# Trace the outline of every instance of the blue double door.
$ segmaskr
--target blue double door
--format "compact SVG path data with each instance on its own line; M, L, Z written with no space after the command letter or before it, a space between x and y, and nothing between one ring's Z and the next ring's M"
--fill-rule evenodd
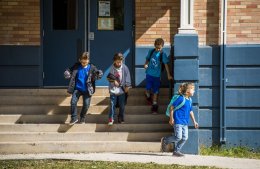
M132 72L134 63L133 48L134 44L133 19L133 0L109 0L105 1L93 0L43 0L42 5L43 12L42 19L43 22L42 31L43 80L43 87L63 87L68 85L68 81L64 79L63 74L64 70L73 64L78 61L79 56L85 51L90 52L90 61L107 74L109 69L113 62L113 55L117 52L122 52L124 55L126 64ZM104 86L108 85L105 76L101 80L97 81L97 86Z

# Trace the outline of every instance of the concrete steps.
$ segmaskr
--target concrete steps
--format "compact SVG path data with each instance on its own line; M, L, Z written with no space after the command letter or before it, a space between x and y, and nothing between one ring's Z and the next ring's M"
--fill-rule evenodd
M131 89L125 113L125 124L119 124L116 123L112 126L107 126L109 109L109 95L107 87L103 88L97 88L95 95L91 98L91 105L86 120L86 124L76 124L72 126L68 125L70 118L70 102L71 96L67 94L65 89L0 89L0 125L0 153L43 153L96 152L158 152L160 149L160 138L171 133L171 128L168 124L168 120L164 113L169 100L168 93L168 89L162 89L159 104L159 113L155 115L151 114L151 106L147 105L144 95L144 89ZM79 100L78 112L80 112L82 104L82 99Z
M108 126L107 124L87 123L85 124L76 124L72 126L65 124L0 124L0 131L1 133L5 133L10 132L10 133L17 132L51 132L66 133L83 132L81 131L88 132L161 132L170 131L169 125L164 123L156 124L126 124L128 123L120 124L115 124L112 126Z
M0 114L4 115L5 114L9 114L9 115L13 114L30 115L28 114L34 115L38 114L39 115L59 115L70 114L70 105L61 106L55 105L1 105L0 110ZM147 105L127 105L125 108L125 113L128 114L140 114L140 112L143 114L151 114L151 106ZM109 112L109 106L107 105L91 105L88 111L88 114L108 114ZM166 110L167 106L165 105L160 105L159 108L159 113L163 114ZM82 106L80 105L79 104L78 109L80 111Z
M14 104L13 100L15 100L15 105L53 105L66 106L70 105L71 97L61 96L28 96L24 95L26 96L4 96L0 97L0 105L12 105ZM109 105L110 98L105 96L92 96L91 101L91 105ZM147 102L143 96L135 97L137 96L130 96L127 101L127 105L145 105L148 103ZM165 105L166 101L168 101L168 97L166 96L161 96L161 98L157 102L161 105ZM80 99L78 103L78 105L82 105L82 99Z
M74 141L63 141L55 142L51 141L23 142L1 142L0 145L0 151L2 154L23 153L78 153L101 152L159 152L160 150L160 143L158 142L139 142L117 141L76 141L76 137Z
M18 123L22 124L29 123L53 123L68 124L70 120L70 115L0 115L0 123L3 124ZM128 123L136 124L149 123L167 123L168 121L167 117L165 115L161 114L155 115L151 114L145 115L146 114L134 115L127 115L126 113L125 118L125 122ZM108 115L95 115L91 114L93 115L87 115L86 118L86 123L97 123L106 124L108 121Z
M0 133L1 142L13 142L14 140L17 142L28 142L35 141L33 142L48 141L58 142L63 141L75 141L75 137L77 142L78 141L128 141L151 142L156 141L160 141L160 138L171 133L167 132L92 132L77 132L69 133L47 132L33 132L35 133L29 132L15 132L11 133L7 132L9 133Z

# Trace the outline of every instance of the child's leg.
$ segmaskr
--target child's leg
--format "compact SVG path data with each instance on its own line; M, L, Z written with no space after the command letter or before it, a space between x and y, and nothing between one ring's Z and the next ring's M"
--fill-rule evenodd
M177 124L176 123L173 127L173 134L170 136L166 137L162 137L161 142L161 151L164 152L167 150L167 145L173 143L174 147L175 145L174 150L175 152L176 148L176 143L180 141L182 137L182 128Z
M84 94L83 97L83 105L80 116L82 120L84 118L85 120L85 117L90 105L91 97L89 94Z
M116 95L110 95L110 109L109 118L109 122L113 122L114 120L115 111L116 107L115 107L117 100L118 99Z
M123 95L118 96L119 102L119 113L118 118L119 116L118 121L119 123L124 122L124 118L125 104L125 94L121 94Z
M158 94L153 94L153 104L157 104L158 102Z
M146 88L145 95L147 100L149 104L152 104L151 93L152 86L153 82L152 77L148 75L146 75Z
M73 92L70 104L71 104L71 123L73 123L74 125L75 121L77 121L77 103L81 94L78 90L74 90L74 92Z
M166 137L165 138L165 143L168 144L178 142L182 139L182 127L180 125L176 124L175 126L174 124L174 131L173 135Z
M152 111L153 113L157 113L158 111L158 97L160 85L160 78L156 77L154 77L153 84L153 94L154 92L153 96Z
M175 147L175 152L180 152L181 149L186 142L188 138L188 126L186 125L181 125L180 127L182 128L178 130L181 130L181 136L182 134L181 140L178 141Z

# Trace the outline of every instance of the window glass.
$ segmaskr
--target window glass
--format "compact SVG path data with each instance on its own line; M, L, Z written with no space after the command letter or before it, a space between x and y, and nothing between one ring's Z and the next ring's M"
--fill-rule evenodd
M124 30L124 0L109 0L103 1L105 0L102 0L98 1L98 30Z
M53 29L56 30L75 30L76 28L76 8L76 4L77 0L53 0L53 6L52 10L53 18Z

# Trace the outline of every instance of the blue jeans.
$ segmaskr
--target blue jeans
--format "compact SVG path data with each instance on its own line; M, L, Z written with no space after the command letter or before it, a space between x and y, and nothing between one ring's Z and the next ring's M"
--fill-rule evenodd
M72 93L71 104L71 119L77 119L77 103L79 99L80 96L83 96L83 105L80 115L81 118L85 118L87 111L88 110L90 105L91 97L88 93L83 93L78 90L74 90L73 95Z
M174 128L174 132L173 135L165 138L165 142L166 144L175 143L175 147L174 151L177 152L179 152L187 140L188 138L188 125L175 124L173 128Z
M114 118L115 114L116 115L115 111L116 109L115 105L116 105L118 99L119 105L119 113L118 117L119 116L121 120L124 120L125 103L125 93L120 95L115 95L111 94L110 97L110 109L109 118L115 119Z

